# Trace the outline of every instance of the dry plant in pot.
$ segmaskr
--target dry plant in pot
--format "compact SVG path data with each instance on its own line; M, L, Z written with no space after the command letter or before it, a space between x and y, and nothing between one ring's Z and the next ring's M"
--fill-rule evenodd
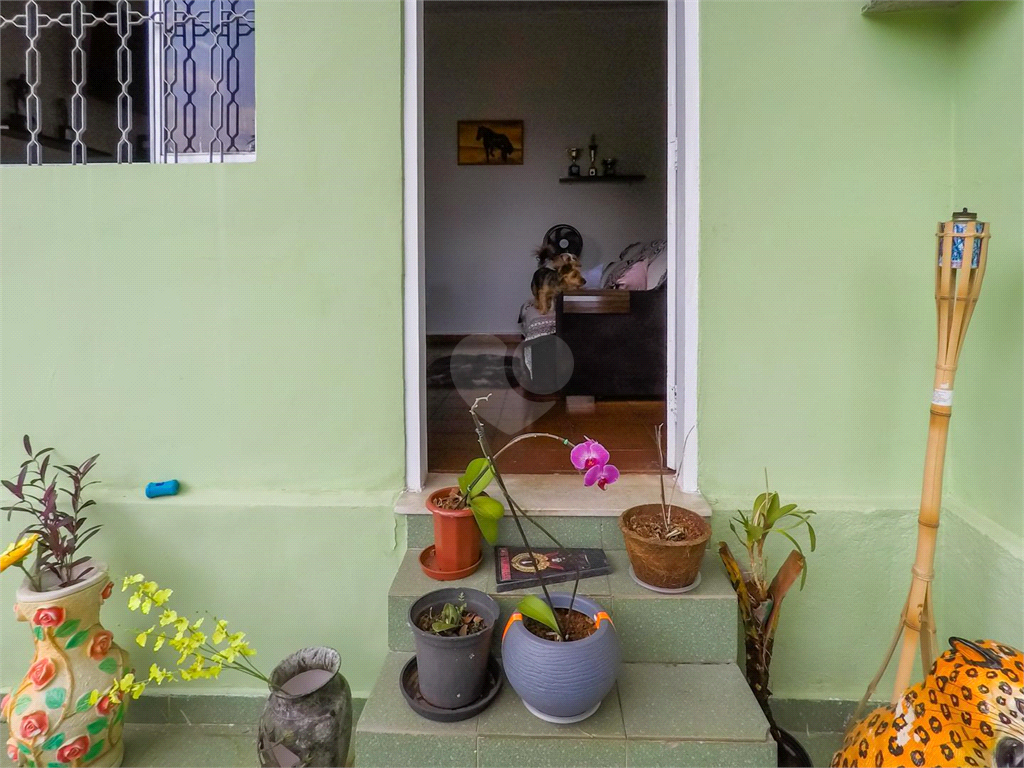
M2 482L16 502L3 508L9 522L16 511L35 518L0 558L0 571L16 565L26 576L16 593L15 616L31 626L36 652L27 673L0 705L9 724L8 757L17 766L71 765L118 766L122 762L124 706L89 698L93 688L108 686L129 668L128 654L113 642L113 635L100 624L101 607L112 591L106 564L81 555L80 548L101 530L99 524L88 525L85 512L97 502L85 498L85 490L96 482L85 480L99 456L94 456L78 465L52 462L53 448L34 451L27 435L22 440L27 457L14 480Z
M711 533L710 524L699 513L671 504L678 484L678 468L672 480L672 491L666 499L664 474L659 475L661 503L635 506L623 512L619 518L619 525L630 561L633 578L643 586L655 591L676 592L688 591L699 585L701 564ZM662 425L658 425L655 433L661 465L665 465L662 450ZM683 445L684 452L690 432L688 432Z

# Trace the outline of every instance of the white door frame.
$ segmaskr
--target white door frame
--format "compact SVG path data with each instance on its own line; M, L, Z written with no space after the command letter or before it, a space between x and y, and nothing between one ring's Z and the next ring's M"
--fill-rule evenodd
M668 0L667 197L667 386L668 464L674 467L682 460L679 484L684 491L697 492L697 385L699 209L699 0ZM426 474L425 305L424 295L425 271L423 237L423 0L403 0L404 58L403 104L404 236L404 346L406 450L406 487L412 491L422 490ZM688 433L685 455L680 450Z

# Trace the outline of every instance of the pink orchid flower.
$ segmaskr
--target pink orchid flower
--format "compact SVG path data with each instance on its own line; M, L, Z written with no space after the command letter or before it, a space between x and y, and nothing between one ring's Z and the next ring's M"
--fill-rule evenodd
M609 452L597 441L587 438L584 442L577 445L571 450L570 459L574 467L579 470L584 471L607 464L610 458Z
M584 484L587 488L596 484L601 490L605 490L607 485L616 482L620 475L619 470L613 465L607 464L593 466L585 473Z

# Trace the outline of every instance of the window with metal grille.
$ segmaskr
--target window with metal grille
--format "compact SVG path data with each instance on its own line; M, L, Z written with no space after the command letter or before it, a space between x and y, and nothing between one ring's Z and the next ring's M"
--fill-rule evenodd
M0 163L39 165L109 162L124 163L240 162L256 160L255 78L255 0L0 0Z

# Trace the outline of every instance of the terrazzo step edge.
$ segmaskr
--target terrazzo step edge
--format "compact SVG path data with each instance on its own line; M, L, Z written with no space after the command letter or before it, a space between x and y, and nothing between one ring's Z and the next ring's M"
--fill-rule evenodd
M538 522L556 538L567 546L612 549L624 549L624 541L618 525L618 517L552 515L538 518ZM433 521L431 515L406 515L407 545L410 549L421 549L434 543ZM521 546L522 542L514 521L510 516L506 515L499 521L497 541L499 545ZM536 528L528 523L524 523L531 544L539 547L552 546L549 540Z
M566 766L732 766L736 768L776 765L776 745L768 733L768 724L736 664L623 664L617 683L596 714L581 723L569 726L550 725L530 715L507 681L495 702L479 716L458 723L436 723L417 716L407 705L397 683L400 672L412 653L390 652L360 718L355 733L355 766L432 766L451 768L515 766L519 768Z
M662 595L638 586L629 575L629 562L625 550L605 550L613 570L610 574L581 580L579 592L597 601L610 614L618 632L624 662L692 663L731 663L737 659L738 638L736 598L719 558L706 556L701 569L701 584L692 592L682 595ZM523 595L536 590L496 593L493 551L486 547L481 567L466 579L440 583L427 577L420 568L418 549L407 552L389 590L388 605L389 648L394 651L414 651L413 637L407 623L408 610L416 599L431 591L447 587L466 587L486 592L495 598L501 611L498 627L502 627ZM572 582L555 585L556 590L572 591ZM500 647L500 630L494 633L494 650Z

